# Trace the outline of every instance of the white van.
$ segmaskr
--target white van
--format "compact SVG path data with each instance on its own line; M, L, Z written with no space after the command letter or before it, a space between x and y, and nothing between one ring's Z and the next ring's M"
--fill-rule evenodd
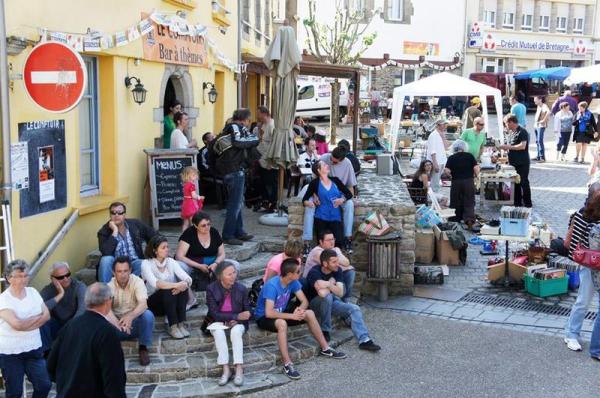
M296 110L296 116L300 116L306 118L321 118L330 117L331 111L331 84L328 82L298 81L298 100ZM347 85L345 81L340 81L340 117L344 116L347 112L348 94Z

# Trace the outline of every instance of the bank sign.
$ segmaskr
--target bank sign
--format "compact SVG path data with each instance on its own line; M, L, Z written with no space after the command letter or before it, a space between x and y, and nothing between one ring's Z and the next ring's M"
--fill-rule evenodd
M480 48L480 52L494 52L500 50L516 51L539 52L564 53L569 53L575 56L584 56L592 50L590 39L572 39L568 38L560 39L550 38L552 39L530 37L529 33L521 36L499 32L485 31L485 26L478 22L474 22L468 35L468 44L470 48Z

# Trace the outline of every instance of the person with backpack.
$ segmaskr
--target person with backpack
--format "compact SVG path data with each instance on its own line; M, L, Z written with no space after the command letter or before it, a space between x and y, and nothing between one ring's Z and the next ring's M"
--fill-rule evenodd
M260 154L257 149L259 138L248 130L252 113L247 109L242 108L234 111L231 123L227 124L221 133L213 142L210 150L212 154L216 172L221 176L228 191L228 199L225 220L222 235L224 243L232 245L242 245L244 241L250 240L254 237L244 231L242 213L242 208L244 200L245 182L245 171L252 163L260 158Z

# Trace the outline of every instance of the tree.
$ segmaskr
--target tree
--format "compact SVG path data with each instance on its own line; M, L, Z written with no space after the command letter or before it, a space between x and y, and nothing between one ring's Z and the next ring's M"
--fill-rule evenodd
M347 7L348 0L335 0L336 11L333 23L321 23L316 20L317 11L316 0L308 0L308 17L302 21L307 33L307 43L309 51L319 62L343 65L354 65L374 41L377 36L376 32L365 34L372 19L374 10L363 9L359 10ZM336 132L339 121L339 99L340 85L337 77L332 85L331 100L331 143L336 144ZM357 93L355 101L359 97Z

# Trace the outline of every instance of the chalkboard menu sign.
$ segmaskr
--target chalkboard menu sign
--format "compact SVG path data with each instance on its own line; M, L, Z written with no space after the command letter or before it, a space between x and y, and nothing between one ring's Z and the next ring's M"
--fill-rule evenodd
M194 149L176 150L154 149L145 151L148 156L148 165L151 191L152 219L154 228L158 229L158 219L176 218L180 217L180 211L183 198L181 173L185 167L192 166L196 167L196 157L198 151Z

